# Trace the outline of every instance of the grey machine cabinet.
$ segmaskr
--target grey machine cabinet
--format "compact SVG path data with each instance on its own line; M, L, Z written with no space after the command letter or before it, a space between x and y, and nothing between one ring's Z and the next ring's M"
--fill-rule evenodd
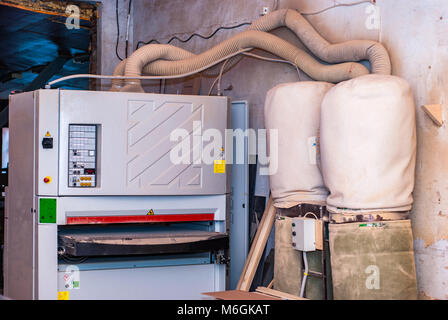
M197 299L204 292L225 290L229 236L228 231L229 167L222 163L224 142L212 144L203 135L209 129L225 136L224 130L230 127L230 106L228 98L221 97L59 90L48 89L17 94L10 96L10 152L9 185L6 192L5 241L5 295L14 299ZM173 152L186 140L191 142L183 155L190 161L173 162ZM208 149L212 162L201 161L203 150Z

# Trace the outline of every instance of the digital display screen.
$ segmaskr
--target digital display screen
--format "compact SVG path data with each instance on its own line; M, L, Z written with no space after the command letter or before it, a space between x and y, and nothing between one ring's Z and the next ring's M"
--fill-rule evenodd
M88 175L94 175L95 173L95 169L84 169L84 173Z

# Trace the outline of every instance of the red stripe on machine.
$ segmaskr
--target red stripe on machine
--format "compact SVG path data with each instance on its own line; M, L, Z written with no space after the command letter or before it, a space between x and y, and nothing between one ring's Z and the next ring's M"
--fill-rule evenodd
M94 216L72 217L67 217L67 224L102 224L125 223L135 223L158 222L182 222L205 221L214 221L214 213L208 214L179 214L157 215L145 215L123 216Z

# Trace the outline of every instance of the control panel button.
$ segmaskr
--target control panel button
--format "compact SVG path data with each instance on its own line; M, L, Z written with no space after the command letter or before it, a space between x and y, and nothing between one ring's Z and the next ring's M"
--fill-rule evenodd
M51 177L48 176L43 179L44 183L48 183L47 184L51 182Z
M53 138L49 137L44 137L42 140L42 147L45 149L52 149L53 147Z

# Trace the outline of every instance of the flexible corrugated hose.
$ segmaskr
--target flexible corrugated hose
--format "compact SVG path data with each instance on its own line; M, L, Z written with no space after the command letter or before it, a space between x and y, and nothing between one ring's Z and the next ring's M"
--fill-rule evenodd
M319 35L316 31L300 13L291 9L281 9L273 12L256 20L247 30L224 41L212 48L200 54L196 55L182 49L169 45L152 44L142 47L136 51L126 60L121 62L114 71L114 75L138 76L143 74L162 75L173 75L191 72L242 49L257 48L265 50L291 62L315 80L331 82L335 83L369 73L367 69L360 64L351 61L370 60L372 73L385 74L391 74L390 60L386 50L380 43L368 40L353 40L336 44L331 44ZM280 27L287 27L292 30L310 51L323 61L330 63L341 63L333 65L323 65L316 61L312 56L288 42L267 32ZM124 88L121 80L114 81L112 90L144 92L139 81L126 79Z

